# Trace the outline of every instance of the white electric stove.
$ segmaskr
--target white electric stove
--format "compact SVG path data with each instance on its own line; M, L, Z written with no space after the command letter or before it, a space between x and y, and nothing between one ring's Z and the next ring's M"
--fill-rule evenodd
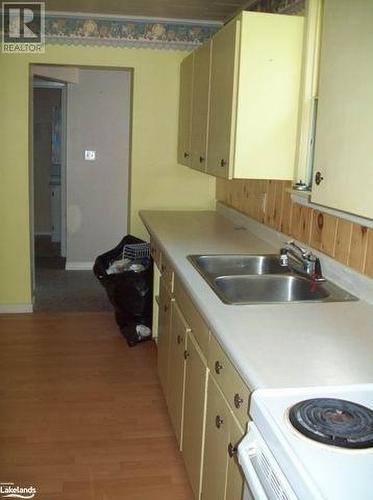
M249 423L248 432L238 448L238 456L247 480L245 499L266 500L322 500L366 500L373 499L373 384L289 389L264 389L255 391L252 396L250 407L250 414L253 421Z

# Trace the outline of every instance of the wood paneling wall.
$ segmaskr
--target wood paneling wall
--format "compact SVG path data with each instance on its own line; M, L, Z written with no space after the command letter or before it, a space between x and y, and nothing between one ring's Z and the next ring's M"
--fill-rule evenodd
M373 278L373 229L353 223L321 211L294 203L288 190L292 186L290 181L264 180L233 180L217 179L216 196L218 200L256 220L288 235L318 250L361 273Z

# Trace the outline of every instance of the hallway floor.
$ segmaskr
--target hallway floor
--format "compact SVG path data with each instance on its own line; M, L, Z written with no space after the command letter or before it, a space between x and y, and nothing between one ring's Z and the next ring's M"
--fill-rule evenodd
M37 489L36 500L192 500L192 495L173 433L157 377L155 345L150 341L130 349L119 332L112 315L108 313L37 313L25 315L0 315L0 482L12 482L20 486L33 486Z
M56 242L52 242L50 236L43 235L35 237L35 262L36 266L35 277L36 288L35 292L34 311L43 312L89 312L114 311L108 299L105 291L93 274L92 270L80 271L65 271L65 258L60 256L60 244Z
M83 271L68 271L61 269L40 268L36 270L36 287L35 294L34 311L47 312L90 312L113 311L113 308L108 299L105 291L96 278L91 270Z

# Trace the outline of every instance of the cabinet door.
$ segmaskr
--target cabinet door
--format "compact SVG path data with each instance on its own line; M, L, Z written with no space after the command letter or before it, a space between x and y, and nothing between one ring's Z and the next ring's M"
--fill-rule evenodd
M228 454L228 467L227 472L226 495L226 500L241 500L243 496L244 478L243 472L239 464L237 454L237 448L245 433L233 415L231 415L229 429L229 441L227 450Z
M167 395L168 387L169 358L170 342L170 331L171 309L171 296L164 285L160 279L159 298L159 307L158 338L158 352L157 356L158 372L162 388L165 396Z
M204 438L205 413L206 405L207 373L207 368L206 361L198 346L198 344L190 332L187 336L185 386L184 418L183 429L183 445L182 447L185 465L194 494L195 498L200 498L202 458Z
M207 173L222 177L228 177L233 156L236 100L237 96L238 51L240 20L230 23L215 35L212 42L211 69L210 106L208 141Z
M153 302L152 315L152 336L158 343L158 335L159 313L159 303L160 281L160 272L158 266L154 260L153 267L153 297L152 304Z
M373 20L373 2L365 0L325 0L321 54L318 112L317 119L314 170L314 180L312 190L312 201L320 204L363 216L373 219L373 177L372 173L373 143L372 139L373 121L373 38L372 34ZM318 171L320 183L315 182Z
M210 40L194 52L193 90L192 114L191 131L191 167L201 171L205 171L207 158L207 133L209 105L210 70L211 42Z
M229 427L230 413L227 405L221 392L213 378L210 375L208 381L207 406L206 417L204 458L203 467L202 490L201 496L202 500L225 500L226 481L227 475L228 460L227 447L229 440Z
M191 163L191 112L192 108L193 80L193 62L194 54L192 53L183 60L180 66L180 84L179 107L179 118L178 141L178 162L189 167Z
M182 445L183 411L184 395L185 363L186 336L188 331L188 327L176 303L177 302L173 302L172 307L172 313L170 335L170 350L169 373L169 377L167 401L171 420L180 449Z
M239 441L244 437L244 431L232 413L220 389L212 376L209 376L208 382L207 405L203 470L202 487L201 500L242 500L244 480L242 472L237 459L237 448Z

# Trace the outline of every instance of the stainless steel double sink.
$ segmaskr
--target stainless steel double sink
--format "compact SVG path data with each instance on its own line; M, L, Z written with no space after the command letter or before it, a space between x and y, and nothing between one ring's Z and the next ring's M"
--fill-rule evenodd
M309 277L298 272L291 267L284 267L280 265L280 258L278 254L255 255L246 255L188 255L189 260L207 282L222 301L227 304L237 305L275 303L312 302L340 302L358 300L354 296L329 281L319 282L313 280Z

